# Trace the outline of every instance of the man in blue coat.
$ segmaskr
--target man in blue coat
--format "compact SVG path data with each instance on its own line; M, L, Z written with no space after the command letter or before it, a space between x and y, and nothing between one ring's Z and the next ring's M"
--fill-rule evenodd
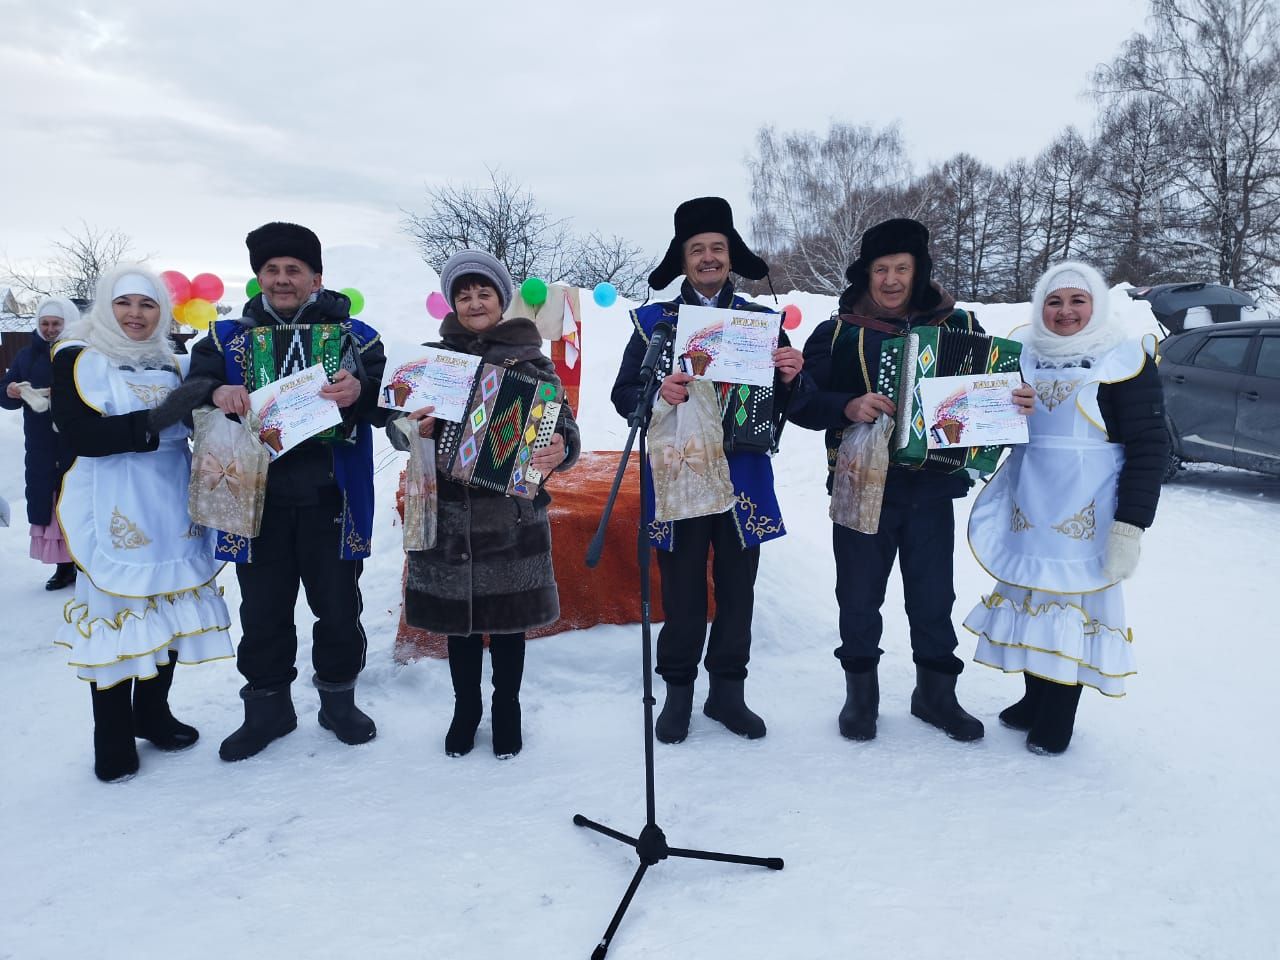
M666 522L653 521L653 490L647 483L644 498L650 541L657 550L665 621L658 638L656 671L666 681L666 701L655 725L655 736L664 743L678 743L687 738L698 666L707 636L707 562L711 553L716 607L705 662L710 688L703 712L743 737L760 738L766 734L765 722L746 706L744 696L760 544L785 533L775 492L769 451L729 451L728 463L735 499L734 506L721 514ZM769 273L764 261L751 252L734 227L730 205L719 197L703 197L683 202L674 213L674 236L663 260L649 276L649 287L660 291L682 274L686 277L677 300L644 305L631 313L635 329L624 355L610 398L619 414L629 418L638 404L643 382L641 367L655 327L661 320L676 325L681 304L741 310L766 310L734 294L730 271L757 281ZM770 439L776 440L789 393L801 388L802 354L780 333L780 346L775 352L774 417ZM672 406L687 401L690 375L673 370L673 350L670 342L659 363L665 375L659 393Z
M254 329L287 325L330 324L340 326L344 346L342 366L320 393L336 403L344 419L337 438L313 438L286 452L270 464L261 530L253 540L225 532L218 537L217 555L235 563L242 596L240 615L243 633L236 664L247 682L241 692L245 710L245 723L222 743L219 754L226 762L246 759L297 727L290 689L296 670L297 636L293 609L300 584L317 619L313 629L313 681L320 694L319 723L348 745L366 742L376 735L375 723L354 704L354 688L365 659L366 639L359 617L363 605L358 584L363 559L369 556L373 515L372 426L383 426L386 414L376 406L386 356L377 332L350 316L347 296L323 288L321 243L312 231L296 224L276 222L255 229L246 238L251 265L263 291L248 302L242 318L219 321L194 348L189 379L208 378L212 403L228 415L244 415L249 409L250 363L261 360L254 353ZM298 362L275 372L282 376L307 366L304 343L288 354Z

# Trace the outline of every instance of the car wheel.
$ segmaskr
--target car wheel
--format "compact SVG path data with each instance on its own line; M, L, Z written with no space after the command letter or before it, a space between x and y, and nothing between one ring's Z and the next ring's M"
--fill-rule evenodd
M1161 482L1166 483L1175 479L1183 468L1183 463L1181 459L1175 451L1170 449Z

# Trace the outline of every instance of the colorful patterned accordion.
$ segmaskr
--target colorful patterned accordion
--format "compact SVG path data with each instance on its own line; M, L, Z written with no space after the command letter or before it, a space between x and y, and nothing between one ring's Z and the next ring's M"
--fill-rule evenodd
M240 335L247 338L245 385L250 392L319 363L331 379L343 368L358 375L359 363L351 338L345 335L340 324L279 324L254 327ZM327 442L354 442L354 427L337 426L317 434L312 439Z
M544 477L530 466L532 451L550 445L563 403L563 388L558 384L492 364L482 364L472 387L467 407L470 412L461 423L443 422L437 437L437 462L444 465L446 475L466 485L525 499L534 499Z
M1007 339L935 326L915 329L903 337L886 340L882 343L875 390L893 400L897 408L895 427L890 439L891 463L945 472L967 469L983 474L992 473L997 466L1002 446L930 449L918 384L926 378L1018 371L1021 343Z

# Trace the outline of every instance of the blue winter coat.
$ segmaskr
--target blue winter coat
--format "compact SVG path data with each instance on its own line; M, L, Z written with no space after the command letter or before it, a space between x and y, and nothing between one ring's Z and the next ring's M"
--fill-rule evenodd
M50 387L52 382L50 351L51 344L33 332L33 342L18 353L0 384L0 407L11 410L23 409L26 454L25 459L25 480L28 522L35 525L48 526L53 520L53 500L60 488L62 477L73 458L68 446L55 431L51 412L37 413L20 400L8 397L7 388L12 383L27 381L34 387Z

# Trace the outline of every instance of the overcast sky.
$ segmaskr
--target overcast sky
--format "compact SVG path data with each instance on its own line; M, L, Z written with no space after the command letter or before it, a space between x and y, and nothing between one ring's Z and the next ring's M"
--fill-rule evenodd
M426 185L484 181L487 167L499 167L524 183L551 214L573 218L576 230L622 234L657 255L670 238L672 210L684 198L711 193L728 197L743 228L749 223L747 157L758 127L822 130L831 122L899 124L917 168L965 150L995 165L1038 152L1068 122L1087 129L1095 112L1086 94L1090 72L1144 23L1145 0L986 0L694 2L532 2L412 3L246 0L188 4L162 0L0 0L0 260L43 256L52 237L81 221L122 230L161 267L247 275L243 237L250 228L272 219L296 220L314 228L325 243L403 244L400 208L423 208Z

